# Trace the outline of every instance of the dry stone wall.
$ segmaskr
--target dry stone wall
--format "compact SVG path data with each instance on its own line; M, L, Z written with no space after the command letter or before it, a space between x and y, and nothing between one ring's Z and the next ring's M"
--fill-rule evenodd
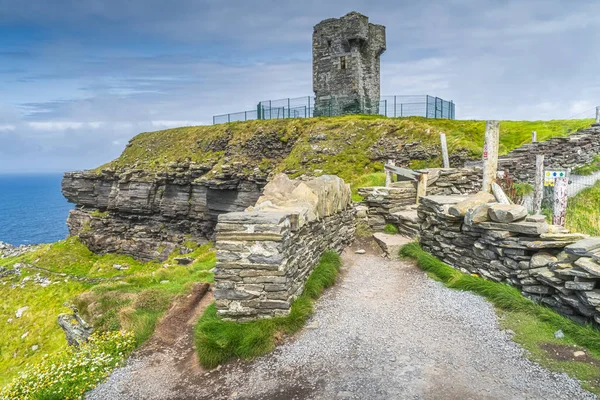
M542 216L527 216L522 207L489 203L472 204L465 214L461 205L470 200L465 196L427 196L422 199L418 209L420 224L420 242L423 248L448 264L466 273L476 274L484 278L498 282L506 282L519 288L525 296L549 306L561 313L580 322L594 321L600 324L600 238L586 238L586 235L568 233L563 228L547 224Z
M600 153L600 126L594 125L591 127L572 134L566 137L560 137L552 138L546 141L528 144L522 146L499 158L499 170L508 170L517 181L533 184L535 176L535 168L536 155L545 155L544 163L546 168L571 168L583 166L591 162L594 156Z
M366 219L370 228L375 231L382 231L386 224L392 224L398 227L400 232L412 235L419 234L419 222L416 211L416 183L407 181L393 183L390 187L371 187L359 188L358 193L364 198L364 204L357 207L361 218ZM481 187L481 169L475 168L438 168L422 170L428 172L428 178L427 195L435 195L471 194L478 191Z
M355 231L355 212L351 205L349 186L337 177L327 175L305 182L291 181L282 173L266 186L264 193L255 206L244 212L237 212L220 215L216 231L217 265L215 269L215 296L218 315L223 318L242 322L262 318L287 315L294 299L302 293L306 281L324 251L331 249L339 252L353 240Z

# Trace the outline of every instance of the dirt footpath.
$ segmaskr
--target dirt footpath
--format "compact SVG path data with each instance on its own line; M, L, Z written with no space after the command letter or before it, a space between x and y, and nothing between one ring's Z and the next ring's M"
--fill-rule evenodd
M597 397L581 389L578 382L563 374L552 373L526 359L521 348L500 329L492 306L481 298L471 294L451 290L430 279L411 262L384 260L373 247L364 255L355 254L356 247L343 252L344 267L338 283L317 301L315 314L304 330L273 353L252 362L233 362L209 373L190 364L190 354L168 347L151 355L138 354L123 368L116 370L109 380L90 393L87 399L411 399L593 399Z

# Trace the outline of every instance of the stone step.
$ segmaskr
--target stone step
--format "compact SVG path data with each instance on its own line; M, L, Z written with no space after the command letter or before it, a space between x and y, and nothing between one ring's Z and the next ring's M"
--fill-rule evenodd
M383 250L389 258L398 258L400 248L406 244L410 243L413 240L408 237L396 234L389 234L378 232L373 234L373 237Z
M416 210L402 210L404 211L400 211L392 213L391 215L401 221L406 221L410 222L414 224L418 224L420 221Z

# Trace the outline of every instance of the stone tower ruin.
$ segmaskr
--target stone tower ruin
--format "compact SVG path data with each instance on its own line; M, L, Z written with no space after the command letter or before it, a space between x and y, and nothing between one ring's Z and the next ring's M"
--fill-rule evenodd
M361 113L370 114L375 114L379 113L380 90L380 56L386 48L385 26L369 23L368 17L356 12L351 12L338 19L329 19L322 21L314 27L313 38L313 89L315 93L315 116L324 115L337 115Z

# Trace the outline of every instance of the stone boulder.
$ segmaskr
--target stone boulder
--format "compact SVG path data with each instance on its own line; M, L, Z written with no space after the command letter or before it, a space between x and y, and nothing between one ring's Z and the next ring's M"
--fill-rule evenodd
M557 257L555 257L551 254L547 252L538 252L531 257L530 264L530 268L534 269L537 268L545 267L549 265L558 261Z
M346 209L351 203L351 197L350 186L337 176L325 175L306 181L291 180L284 174L279 174L270 182L266 185L263 194L252 207L248 207L246 211L283 211L298 214L298 227L308 222L321 219L334 214L341 210Z
M86 323L78 313L77 309L73 309L73 314L60 314L58 317L58 325L64 330L69 345L74 346L79 346L87 341L88 337L93 333L93 327Z
M486 203L478 205L474 208L468 210L465 216L465 223L468 225L472 225L478 223L489 221L488 211L492 204L497 204L495 203Z
M490 207L488 211L488 215L492 221L503 223L509 223L513 222L518 221L525 218L528 214L526 208L520 205L504 204L495 204Z
M491 193L483 192L479 192L469 196L464 200L460 202L449 207L448 212L451 215L458 217L462 217L466 215L467 211L476 207L483 204L488 203L495 202L495 197Z

